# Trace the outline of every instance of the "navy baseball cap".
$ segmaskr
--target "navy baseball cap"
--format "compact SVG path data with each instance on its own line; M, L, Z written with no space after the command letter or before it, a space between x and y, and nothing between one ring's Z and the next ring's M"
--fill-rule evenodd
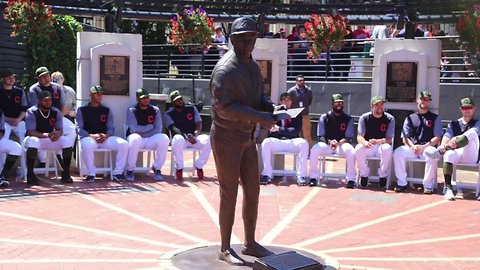
M0 71L0 78L10 77L11 76L15 76L16 74L15 75L12 69L4 69Z

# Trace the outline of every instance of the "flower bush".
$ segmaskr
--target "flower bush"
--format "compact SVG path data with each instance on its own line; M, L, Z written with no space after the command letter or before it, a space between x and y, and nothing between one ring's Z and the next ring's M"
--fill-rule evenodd
M307 39L311 41L311 47L307 54L311 58L317 58L320 54L326 50L331 47L337 48L341 47L342 42L346 33L347 20L343 16L339 15L334 16L322 14L313 14L309 16L308 21L304 23Z
M83 30L82 26L71 16L54 15L50 7L42 2L27 0L9 0L7 6L4 10L4 18L12 24L12 31L11 36L21 38L20 44L25 45L27 56L26 71L26 75L21 81L22 87L27 87L35 81L34 76L35 69L41 66L46 66L53 71L58 70L63 72L66 78L67 83L74 85L76 76L76 32Z
M468 11L466 11L464 15L460 17L457 25L457 29L459 33L460 37L462 41L466 42L466 45L469 50L474 52L480 50L480 5L474 5L472 9Z
M213 18L208 17L206 11L201 8L196 8L192 8L184 10L170 20L170 39L173 44L179 48L182 52L186 51L206 48L211 43L214 30L213 22Z

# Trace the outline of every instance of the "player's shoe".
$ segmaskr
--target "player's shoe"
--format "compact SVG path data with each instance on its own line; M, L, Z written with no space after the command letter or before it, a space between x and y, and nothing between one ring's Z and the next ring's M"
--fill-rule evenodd
M269 176L263 175L261 175L260 180L260 184L262 185L266 185L271 183L272 181L272 180Z
M84 181L88 183L92 183L95 182L95 176L91 175L88 175L85 179Z
M408 188L408 184L404 186L401 186L397 185L394 190L395 192L400 193L405 192Z
M134 171L131 171L127 170L126 173L125 180L128 181L134 181Z
M113 181L117 182L121 182L125 181L125 178L123 174L117 174L113 175Z
M159 170L155 170L157 169L153 168L154 174L154 180L157 181L162 181L164 179L162 173L161 175L161 171Z
M368 177L361 177L360 182L360 187L363 189L367 188L368 184Z
M445 192L444 197L446 200L453 201L455 200L455 196L453 190L451 188L447 187Z
M314 178L310 178L309 181L309 186L312 187L316 186L317 184L317 180Z
M203 180L204 178L204 173L203 169L199 168L196 168L196 171L198 180Z
M430 195L434 193L433 192L432 188L426 187L424 187L423 195L424 194Z
M346 184L346 188L351 189L353 189L355 186L355 181L351 180L348 180Z
M380 177L379 180L379 188L384 189L386 188L387 182L387 178L385 177Z
M307 179L304 177L299 176L298 178L297 176L297 185L300 186L306 186L308 183Z
M0 187L8 187L10 184L8 180L5 180L7 179L3 176L0 176Z
M175 176L176 180L182 181L183 179L183 169L177 169L176 172Z

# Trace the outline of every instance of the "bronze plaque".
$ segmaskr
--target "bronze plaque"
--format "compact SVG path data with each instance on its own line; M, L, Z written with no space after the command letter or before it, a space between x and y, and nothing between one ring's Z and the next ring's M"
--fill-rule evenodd
M104 95L129 95L129 56L113 56L101 55L100 58L100 86L105 90Z
M388 62L387 65L386 97L386 101L391 102L416 102L417 84L417 62Z
M270 60L258 60L256 61L260 69L264 84L264 91L266 96L270 98L271 98L272 82L272 61Z

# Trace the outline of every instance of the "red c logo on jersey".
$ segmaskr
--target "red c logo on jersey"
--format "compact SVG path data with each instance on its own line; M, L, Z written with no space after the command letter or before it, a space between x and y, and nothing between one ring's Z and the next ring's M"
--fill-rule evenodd
M345 131L346 129L346 124L345 123L341 123L340 125L340 129L341 131Z
M59 99L59 92L58 91L54 91L53 94L53 98L55 99Z
M153 123L154 121L154 116L153 115L149 115L147 118L147 122L149 123Z
M432 120L426 120L425 123L426 128L427 127L431 127L432 125Z
M56 122L56 119L55 118L51 118L49 121L50 126L53 126L51 127L55 126Z
M193 115L190 113L189 112L186 116L187 120L191 120L189 121L193 120Z
M103 113L100 117L101 122L104 123L107 121L107 116L104 114Z
M20 96L15 96L14 99L14 103L19 104L20 102Z
M385 132L387 129L387 125L385 124L381 124L380 127L380 131Z

